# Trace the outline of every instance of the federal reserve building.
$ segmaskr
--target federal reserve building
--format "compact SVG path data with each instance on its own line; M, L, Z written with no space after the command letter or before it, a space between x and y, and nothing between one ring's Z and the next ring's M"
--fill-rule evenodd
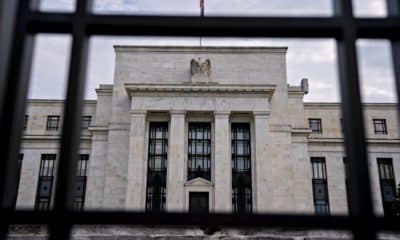
M96 90L97 100L86 100L81 123L81 142L74 207L79 210L103 209L110 210L130 210L151 212L232 213L289 213L325 215L348 215L347 180L346 161L340 103L306 102L302 98L313 89L312 79L298 79L298 85L288 85L286 69L286 47L197 47L115 46L115 71L112 85L101 84ZM63 100L29 99L26 111L20 158L21 171L16 208L43 210L52 209L63 117ZM364 113L374 210L377 215L393 216L400 174L400 139L396 103L364 103Z

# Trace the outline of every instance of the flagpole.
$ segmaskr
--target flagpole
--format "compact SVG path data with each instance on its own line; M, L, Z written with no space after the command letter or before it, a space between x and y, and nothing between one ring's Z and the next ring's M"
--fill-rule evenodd
M200 17L203 18L204 16L204 0L200 0ZM202 37L200 34L200 40L199 38L200 42L200 47L202 47Z

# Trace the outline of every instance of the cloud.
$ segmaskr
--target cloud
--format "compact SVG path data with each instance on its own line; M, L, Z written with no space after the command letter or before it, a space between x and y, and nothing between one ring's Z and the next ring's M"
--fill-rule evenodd
M298 85L301 78L308 77L310 82L310 93L305 97L305 101L339 101L336 47L334 40L310 39L217 38L203 38L203 45L224 46L288 46L287 61L287 71L288 83L292 85ZM35 61L32 73L32 83L29 97L38 98L60 98L64 96L63 88L65 84L67 69L69 44L67 37L45 35L41 35L37 42L35 53ZM94 90L100 84L113 82L114 64L114 51L112 46L117 44L124 45L190 45L195 46L199 44L199 38L133 37L95 37L91 39L86 97L91 98L97 98ZM327 0L246 0L206 0L206 15L233 15L237 14L252 15L332 15L331 1ZM390 56L387 43L361 41L358 45L361 71L360 73L363 101L374 102L395 101L392 71L390 67ZM95 12L108 13L167 14L195 15L199 14L199 0L95 0ZM374 15L385 14L384 0L354 0L355 10L364 14ZM59 11L73 9L75 0L42 0L42 9L48 10L55 9Z

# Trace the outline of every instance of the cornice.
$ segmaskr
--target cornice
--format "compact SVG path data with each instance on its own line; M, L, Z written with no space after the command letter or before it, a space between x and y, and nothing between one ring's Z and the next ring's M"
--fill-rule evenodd
M124 85L128 95L132 96L138 93L233 93L252 94L256 93L261 94L266 94L270 98L275 90L276 85L242 85L212 84L214 85L208 84L201 85L189 84L143 84L127 83Z
M232 54L233 53L238 54L245 53L261 54L265 53L274 54L286 54L288 47L285 46L281 47L277 46L275 47L267 46L269 47L255 46L245 46L247 47L240 46L236 47L228 46L175 46L151 46L141 45L143 46L135 45L114 45L115 52L137 52L144 53L142 52L155 53L153 52L160 53L228 53Z

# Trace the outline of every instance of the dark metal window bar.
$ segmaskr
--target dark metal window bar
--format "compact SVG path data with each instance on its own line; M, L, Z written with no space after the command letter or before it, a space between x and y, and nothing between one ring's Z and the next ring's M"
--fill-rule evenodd
M310 128L311 129L313 133L322 133L322 120L320 119L308 119Z
M151 122L150 125L149 136L148 159L147 185L146 190L146 211L151 212L158 212L165 211L166 203L166 184L167 180L166 177L167 173L168 143L168 122Z
M386 135L387 133L386 119L373 119L374 130L375 134L382 134Z
M203 123L193 122L189 124L188 139L188 172L187 179L190 180L199 177L206 179L211 181L211 123Z
M49 210L50 206L53 188L54 172L54 167L56 159L56 154L42 154L41 159L39 175L37 191L36 197L35 208L37 210Z
M329 198L327 181L326 166L325 159L322 157L311 157L312 171L312 181L313 195L315 211L316 214L322 216L326 216L330 215L329 202Z
M47 119L47 123L46 130L51 131L57 131L59 129L60 117L61 116L48 116Z
M206 17L160 16L136 16L95 14L91 12L93 0L77 0L75 13L48 13L38 12L38 0L2 0L0 4L0 132L2 139L0 170L0 214L5 223L0 226L0 239L5 239L9 224L50 224L50 239L68 239L72 224L156 224L185 225L208 224L226 226L249 226L321 229L342 229L351 230L355 240L376 239L377 231L389 230L400 231L399 219L375 216L373 212L368 171L366 147L355 41L360 38L378 38L390 40L397 95L400 96L400 0L386 0L389 16L383 19L369 18L354 18L351 0L333 0L335 14L331 17ZM265 37L334 38L337 43L337 48L344 127L345 147L349 171L349 183L353 190L350 194L350 216L337 216L323 217L304 215L291 215L261 214L238 216L227 214L211 214L194 217L187 214L167 213L156 215L134 212L112 212L100 211L72 212L80 134L80 119L82 111L88 51L88 38L97 35L198 36L235 37ZM62 133L60 162L53 210L48 212L15 211L15 202L17 191L18 165L17 160L20 146L30 69L32 64L33 36L40 33L54 33L71 34L72 44Z
M390 158L378 158L377 160L379 175L381 193L383 208L385 216L397 215L394 211L394 203L396 196L396 185L394 175L392 159Z
M77 180L75 196L74 203L74 209L78 210L82 210L84 206L87 178L87 168L88 164L89 156L88 154L80 154L80 157L78 162L77 173Z
M252 192L251 169L251 163L250 124L246 123L233 123L231 127L232 140L232 145L231 149L232 153L232 200L233 212L242 214L245 213L252 213Z

